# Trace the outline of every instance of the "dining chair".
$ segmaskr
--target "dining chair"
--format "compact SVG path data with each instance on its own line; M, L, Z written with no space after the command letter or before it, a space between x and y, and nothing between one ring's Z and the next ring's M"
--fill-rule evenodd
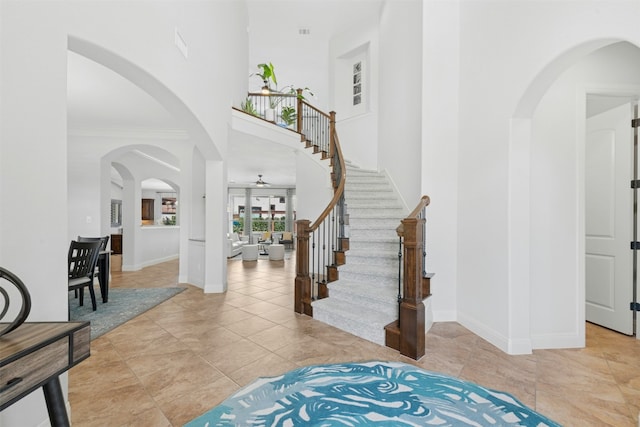
M100 251L94 274L94 276L98 278L103 302L107 302L108 296L109 265L110 264L109 257L109 253L107 253L107 247L110 236L107 235L102 237L88 237L78 236L77 241L80 242L90 242L99 241L101 242Z
M101 246L101 241L81 242L75 241L71 241L68 254L68 290L78 290L79 294L79 305L83 307L84 292L84 288L88 286L92 302L93 312L97 309L94 285L95 270Z
M110 235L107 235L103 237L88 237L78 236L77 241L80 242L90 242L99 241L101 242L100 251L104 251L106 250Z

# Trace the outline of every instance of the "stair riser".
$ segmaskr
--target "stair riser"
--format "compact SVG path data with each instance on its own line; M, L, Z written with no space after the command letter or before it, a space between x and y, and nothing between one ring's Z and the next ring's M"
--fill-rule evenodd
M346 261L348 265L369 267L372 263L379 267L392 268L397 269L399 261L397 256L385 257L375 257L359 256L350 254L346 257Z
M353 191L349 191L348 189L345 189L345 198L350 201L346 203L350 203L357 200L388 200L391 198L395 198L395 194L391 190L387 191L375 192Z
M350 250L359 251L369 251L367 252L376 251L385 251L385 252L397 250L398 248L397 242L377 242L359 241L351 242L350 240Z
M391 263L383 265L378 265L352 264L348 263L340 267L340 277L346 280L350 279L346 276L342 274L354 274L363 277L371 277L372 279L383 278L394 278L398 276L397 268L397 264ZM365 284L368 281L364 279ZM362 282L363 280L358 280Z
M347 302L364 306L371 307L375 306L380 308L372 311L387 311L392 314L396 311L394 310L388 310L384 307L390 305L395 306L397 302L397 284L393 286L389 285L382 286L375 284L371 284L368 288L362 286L362 282L358 284L342 279L339 281L327 284L328 291L332 297L340 295L344 298L343 302Z
M351 212L356 209L361 209L365 210L376 209L376 210L383 209L396 209L403 210L396 202L381 199L379 200L361 200L355 201L351 200L347 205L347 211Z
M393 189L389 185L383 184L360 184L356 183L352 184L347 183L345 186L345 192L369 192L386 191L393 192Z
M372 275L350 272L344 272L340 271L340 278L348 281L367 282L374 283L378 286L392 286L397 285L397 276L388 276L386 277L382 276Z
M385 240L398 242L398 238L397 233L395 229L357 229L350 228L350 237L355 240Z
M350 234L356 233L356 235L360 234L362 236L381 236L382 233L385 240L390 239L396 240L398 238L396 230L401 223L400 221L393 219L371 218L357 218L348 225Z
M352 176L348 177L348 185L388 185L386 177L377 175L379 176L355 176L357 177Z
M383 346L385 345L385 336L384 329L378 325L354 321L351 319L342 317L339 313L334 313L323 310L314 310L314 317L315 319L328 324L362 338ZM394 320L393 318L390 322Z
M350 303L355 307L378 313L383 313L389 316L397 315L398 311L397 297L395 298L391 298L387 301L376 301L369 299L367 295L354 294L333 289L330 289L330 294L332 298L336 298L344 302Z

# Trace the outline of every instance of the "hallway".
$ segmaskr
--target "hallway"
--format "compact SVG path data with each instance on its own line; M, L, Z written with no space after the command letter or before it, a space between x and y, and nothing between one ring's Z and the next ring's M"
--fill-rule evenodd
M259 376L274 376L303 365L376 359L398 361L415 364L425 369L444 373L511 393L524 403L563 425L596 426L637 426L637 415L640 410L640 342L587 323L587 349L540 350L531 355L509 356L456 323L436 323L427 335L426 356L416 362L395 352L293 312L294 258L284 261L261 260L249 264L236 259L228 260L228 292L224 294L203 294L200 289L189 285L187 290L92 342L90 358L72 369L69 375L69 399L74 427L116 425L139 426L180 426L218 404L231 394ZM112 272L112 287L168 287L177 285L178 260L131 272Z

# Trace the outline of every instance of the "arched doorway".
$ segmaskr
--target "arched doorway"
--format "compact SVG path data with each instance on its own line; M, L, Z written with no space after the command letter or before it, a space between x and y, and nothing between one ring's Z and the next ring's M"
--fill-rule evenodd
M511 122L509 161L509 187L510 243L511 249L509 286L514 298L529 301L527 306L510 305L510 318L514 320L512 327L524 336L530 335L533 348L584 347L585 330L585 130L587 93L629 85L628 74L621 69L637 66L630 63L616 70L606 68L615 56L615 49L620 49L620 40L603 39L576 46L554 60L534 79L520 99ZM549 314L566 318L567 329L554 329ZM627 43L626 49L636 50L638 48ZM610 59L603 59L598 56L609 55ZM528 310L528 316L522 316L524 310Z

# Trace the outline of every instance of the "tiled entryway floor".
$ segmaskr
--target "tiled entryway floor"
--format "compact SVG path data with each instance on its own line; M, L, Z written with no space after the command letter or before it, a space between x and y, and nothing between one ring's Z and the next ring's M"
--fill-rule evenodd
M436 323L428 333L426 356L417 362L399 355L396 351L369 342L293 312L294 259L274 262L262 259L252 263L228 260L228 291L224 294L205 294L197 287L186 285L187 290L97 339L91 344L91 357L71 370L69 376L69 395L73 426L180 426L218 404L231 394L259 376L273 376L303 365L364 360L394 360L413 364L511 393L524 403L564 425L571 426L637 426L640 407L640 341L587 323L587 347L583 349L539 350L530 355L509 356L456 323ZM111 286L116 287L158 287L177 286L178 261L171 261L135 272L113 272Z

